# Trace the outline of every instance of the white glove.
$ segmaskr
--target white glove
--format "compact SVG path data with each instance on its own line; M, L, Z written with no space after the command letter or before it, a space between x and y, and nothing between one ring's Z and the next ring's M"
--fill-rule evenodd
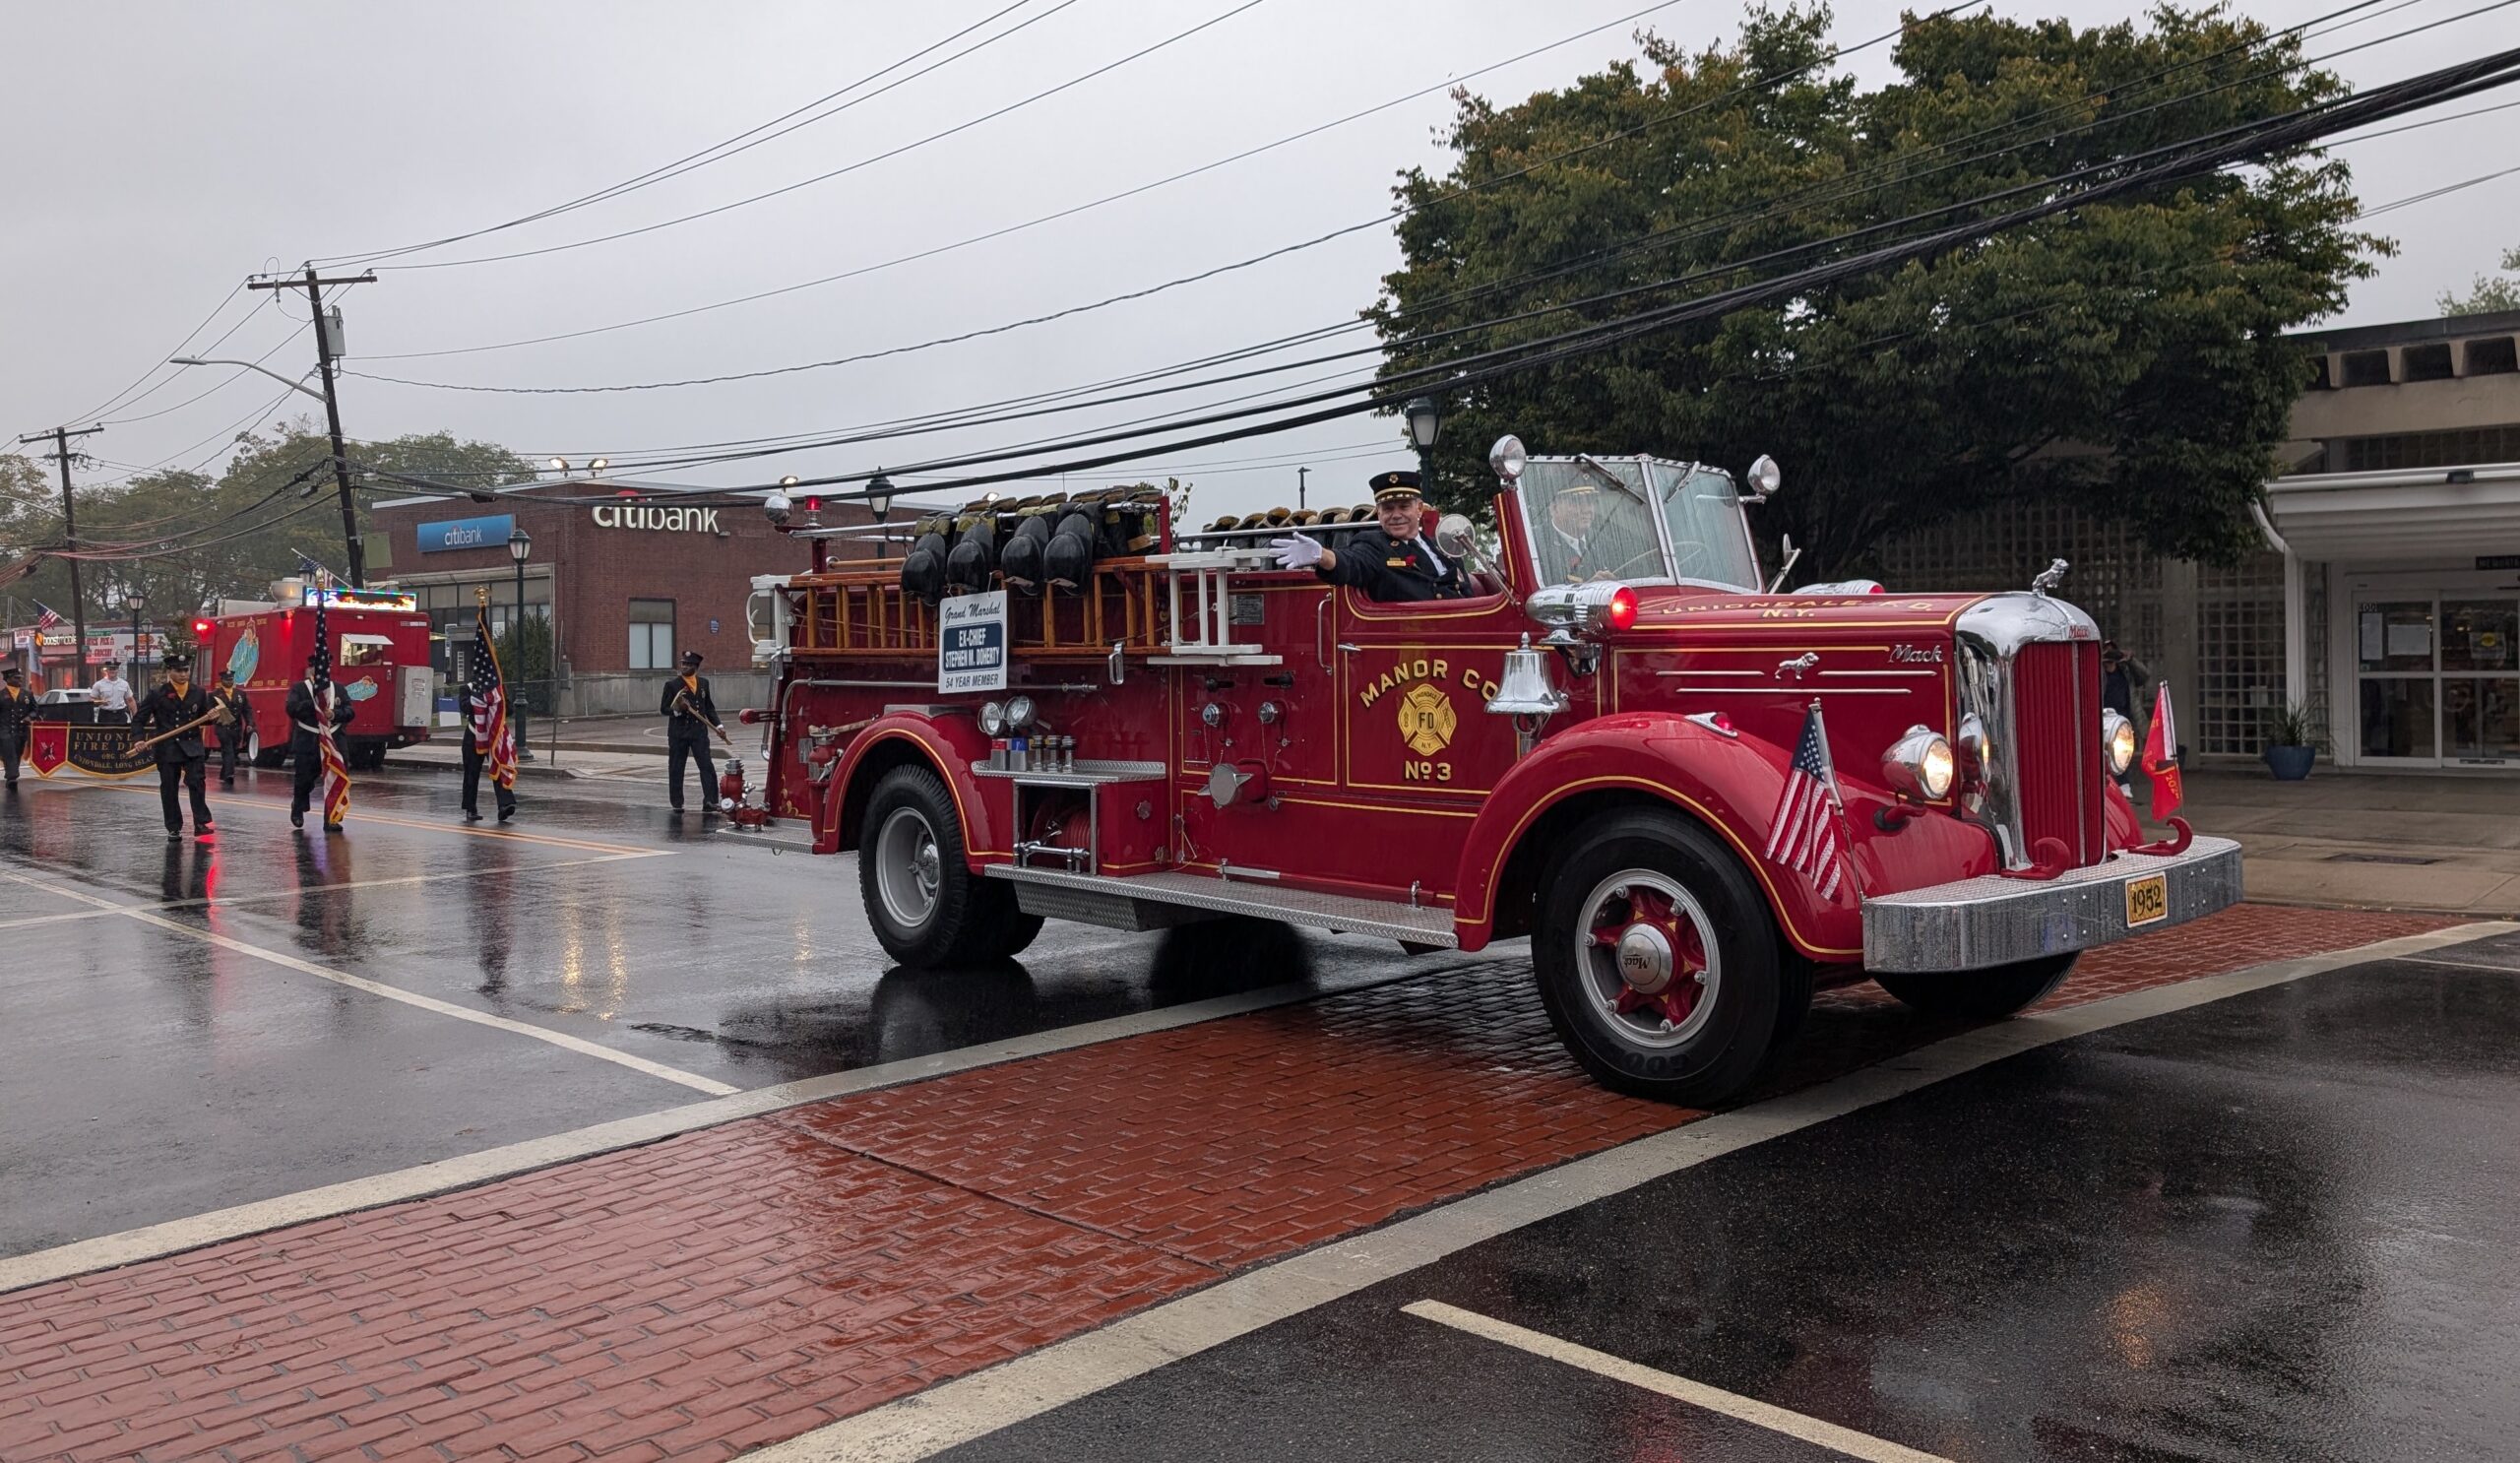
M1271 541L1270 547L1277 556L1280 567L1290 569L1315 567L1323 561L1324 550L1321 544L1300 534Z

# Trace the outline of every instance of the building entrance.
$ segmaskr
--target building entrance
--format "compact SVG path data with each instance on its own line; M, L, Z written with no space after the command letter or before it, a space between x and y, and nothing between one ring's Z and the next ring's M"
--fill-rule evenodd
M2358 696L2358 760L2381 766L2520 766L2520 590L2446 591L2427 594L2375 587L2356 593L2351 631Z

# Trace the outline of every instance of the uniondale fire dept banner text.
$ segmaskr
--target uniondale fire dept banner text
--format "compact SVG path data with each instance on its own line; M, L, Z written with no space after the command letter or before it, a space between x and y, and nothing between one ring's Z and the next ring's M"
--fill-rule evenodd
M48 777L65 765L96 777L128 778L154 767L153 752L132 750L138 737L133 727L116 725L91 726L36 722L30 724L26 758L38 774Z

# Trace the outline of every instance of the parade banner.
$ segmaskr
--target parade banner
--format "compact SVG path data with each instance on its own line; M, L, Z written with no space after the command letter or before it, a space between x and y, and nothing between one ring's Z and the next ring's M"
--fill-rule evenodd
M31 722L26 759L39 775L48 778L65 765L94 777L125 779L153 769L155 762L153 752L132 750L137 738L134 728L126 725L75 725L53 722Z

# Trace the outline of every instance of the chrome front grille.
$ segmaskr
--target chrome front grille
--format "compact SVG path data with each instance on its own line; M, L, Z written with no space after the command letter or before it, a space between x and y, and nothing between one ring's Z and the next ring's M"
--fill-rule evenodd
M2054 839L2077 867L2099 861L2106 854L2099 717L2098 630L2089 616L2065 602L2029 594L1995 595L1964 611L1955 628L1962 710L1979 718L1990 742L1981 789L1969 795L1965 807L1994 831L2007 868L2024 868L2038 862L2040 840Z

